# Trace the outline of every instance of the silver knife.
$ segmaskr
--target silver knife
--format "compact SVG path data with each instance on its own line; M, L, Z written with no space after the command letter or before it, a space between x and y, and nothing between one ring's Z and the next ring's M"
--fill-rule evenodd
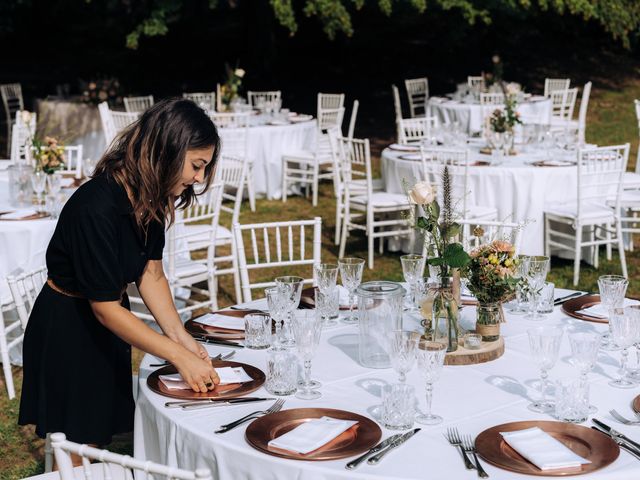
M614 436L599 428L593 425L591 428L605 435L613 440L618 446L626 451L635 457L640 460L640 452L637 451L630 446L625 443L622 439Z
M582 292L575 292L568 295L555 299L554 300L554 304L555 306L563 304L566 301L570 299L576 297L582 296L586 295Z
M166 408L174 408L193 405L201 405L218 404L225 405L239 403L248 403L253 402L270 400L274 400L274 398L248 397L244 397L240 398L228 398L230 399L213 398L198 400L178 401L174 401L166 402L165 405Z
M421 428L417 428L413 430L402 435L402 437L393 441L388 447L367 460L367 463L371 465L377 465L386 454L404 443L414 435L421 430Z
M391 436L370 449L370 450L364 453L364 454L350 462L345 465L345 468L350 470L355 468L366 459L371 455L380 451L387 447L392 443L405 435L404 433L400 433Z
M222 345L240 348L244 348L244 345L238 343L225 340L218 339L208 335L202 334L191 334L195 340L203 342L209 344L213 344Z
M613 429L599 420L592 417L592 421L597 425L608 433L613 437L619 438L634 448L640 453L640 444L630 439L623 434Z

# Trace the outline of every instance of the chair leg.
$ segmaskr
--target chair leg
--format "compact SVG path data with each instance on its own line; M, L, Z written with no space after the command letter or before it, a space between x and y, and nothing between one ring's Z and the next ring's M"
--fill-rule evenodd
M338 245L340 241L341 228L343 209L341 195L339 194L336 198L336 215L335 230L334 241L335 245Z
M249 200L250 205L250 209L253 213L254 212L256 211L256 207L255 192L253 182L253 174L250 174L246 180L246 183ZM253 172L252 168L251 168L250 172Z
M575 253L574 266L574 270L573 285L576 286L578 285L579 279L580 266L581 256L582 232L583 228L581 224L578 224L576 227Z
M613 228L613 224L611 225L606 225L606 237L607 241L606 248L606 255L607 261L611 261L612 259L612 243L611 228Z
M367 224L366 228L368 244L368 265L369 269L373 269L374 265L374 230L373 226L374 216L369 208L367 211ZM382 238L380 238L380 242L382 242Z
M239 303L243 302L242 292L240 284L239 267L237 259L237 253L235 245L235 241L233 241L232 246L232 254L233 258L232 260L234 283L235 294L236 302Z
M626 278L628 278L627 266L626 261L626 256L624 248L624 240L622 236L622 228L619 219L616 225L616 232L617 236L619 253L622 271L622 275Z
M312 204L315 208L318 203L319 173L319 166L317 162L313 165L312 182L311 186L312 190Z

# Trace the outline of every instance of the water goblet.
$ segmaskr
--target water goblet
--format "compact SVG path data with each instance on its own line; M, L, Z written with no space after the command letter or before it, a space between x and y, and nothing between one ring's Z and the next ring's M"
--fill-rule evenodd
M337 319L339 315L339 292L336 287L329 289L324 292L318 287L314 288L315 307L320 313L322 320L323 327L328 327L337 325Z
M588 384L587 376L594 366L597 361L597 357L601 342L601 336L593 333L574 333L569 335L569 339L572 353L572 363L579 369L581 384ZM594 406L589 404L589 413L595 413L598 409Z
M276 286L265 288L265 294L270 315L274 322L275 326L275 333L272 348L274 350L279 350L283 349L282 342L282 331L283 315L287 302L288 296L286 288L280 288Z
M425 265L425 258L423 255L415 254L409 254L400 256L404 279L409 284L411 296L410 297L410 305L409 310L414 311L418 310L416 303L416 283L423 277Z
M628 348L632 346L640 337L640 306L636 305L624 308L615 308L610 311L609 323L611 327L612 339L616 345L622 347L620 369L620 378L609 381L609 385L618 388L631 388L636 387L637 383L627 378L627 370Z
M555 327L538 327L527 330L529 341L531 354L540 371L541 389L541 399L532 403L528 407L531 411L546 413L554 410L555 406L553 402L547 399L548 379L548 371L556 364L561 343L563 333L562 329Z
M299 304L301 296L304 279L297 276L281 276L274 279L277 287L282 290L285 297L282 334L280 344L287 348L296 344L291 332L291 325L293 317L293 313L297 308Z
M321 292L326 293L335 287L337 282L338 269L339 269L337 264L323 263L315 264L313 269L315 282Z
M46 188L47 174L42 171L36 171L31 174L31 182L33 190L36 194L37 202L38 206L38 210L40 210L40 206L42 202L41 198Z
M524 317L528 319L539 319L544 318L544 315L538 312L538 301L540 296L540 292L544 284L549 267L550 259L546 256L531 256L529 259L529 263L525 277L527 281L530 291L530 302L529 313Z
M295 317L293 324L293 330L298 354L304 364L304 379L295 395L298 398L308 400L316 399L321 397L321 393L314 389L320 386L319 382L312 381L310 377L312 362L319 344L322 328L322 324L320 316L313 310L300 311Z
M416 421L421 424L432 425L438 424L443 421L442 417L431 413L433 390L433 385L439 378L443 369L447 346L443 343L427 341L421 341L417 350L418 363L425 382L426 404L426 413L416 416Z
M355 300L355 292L357 288L361 283L365 261L362 259L354 257L346 257L338 261L341 279L343 286L349 291L349 304L350 308L348 317L342 318L345 323L353 324L358 322L358 317L353 312Z
M628 285L628 281L625 277L617 275L603 275L598 278L598 284L601 304L606 310L609 317L611 316L611 311L615 308L622 308L624 303L625 296ZM615 344L612 338L611 323L610 321L607 333L602 336L603 342L601 347L603 350L612 351L619 350L619 346Z
M405 330L395 330L391 336L389 346L389 355L392 366L399 375L399 382L403 384L406 380L406 375L412 368L415 362L418 343L420 336L418 332Z

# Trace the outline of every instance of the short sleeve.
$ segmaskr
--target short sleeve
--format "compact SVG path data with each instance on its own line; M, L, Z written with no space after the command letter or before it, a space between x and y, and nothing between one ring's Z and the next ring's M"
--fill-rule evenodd
M165 244L165 234L163 226L157 223L154 230L158 233L154 237L154 242L152 247L149 253L149 260L162 260L163 256L163 252Z
M88 299L96 301L115 301L120 300L123 286L125 285L124 275L120 265L118 219L117 215L109 212L91 211L87 208L82 208L71 220L67 226L67 239L79 293Z

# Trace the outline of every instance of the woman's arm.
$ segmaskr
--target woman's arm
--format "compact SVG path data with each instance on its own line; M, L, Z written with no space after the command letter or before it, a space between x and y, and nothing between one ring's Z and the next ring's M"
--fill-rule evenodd
M118 301L103 302L89 301L93 311L100 323L122 339L135 347L168 360L176 367L183 378L195 392L205 392L213 388L213 384L218 383L219 379L208 358L204 359L171 339L154 331L132 313L120 305Z

